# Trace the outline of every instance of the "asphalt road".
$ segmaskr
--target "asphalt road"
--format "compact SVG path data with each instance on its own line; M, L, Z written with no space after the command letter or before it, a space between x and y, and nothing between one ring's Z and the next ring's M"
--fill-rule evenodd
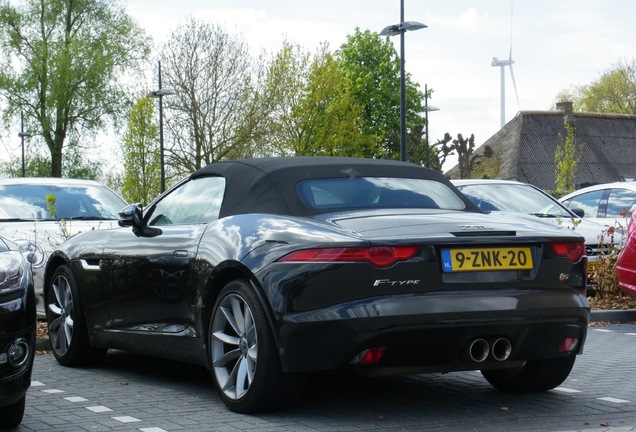
M227 410L216 393L207 371L199 367L120 352L111 352L99 368L73 369L59 366L51 354L37 356L24 421L17 431L138 431L151 432L174 431L305 431L345 432L376 431L519 431L636 431L636 323L590 328L585 353L578 357L573 371L562 387L545 393L513 395L496 391L476 372L422 375L376 380L338 375L319 375L310 380L303 395L294 406L282 412L254 415L240 415Z

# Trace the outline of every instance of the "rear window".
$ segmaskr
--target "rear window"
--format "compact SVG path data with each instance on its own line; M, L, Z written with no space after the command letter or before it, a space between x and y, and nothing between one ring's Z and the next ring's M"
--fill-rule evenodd
M360 178L344 178L310 179L299 182L297 188L302 201L306 206L314 210L325 211L349 209L404 208L462 210L466 207L463 202L457 194L444 184L436 181L420 179L376 177L362 177Z

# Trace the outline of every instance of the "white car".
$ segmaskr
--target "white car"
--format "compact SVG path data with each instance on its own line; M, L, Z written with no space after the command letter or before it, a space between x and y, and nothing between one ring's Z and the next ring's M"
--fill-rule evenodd
M534 220L538 218L561 228L571 230L585 237L586 251L589 261L594 262L598 260L599 248L610 244L619 245L622 237L618 234L614 234L611 238L607 235L605 226L581 217L575 212L567 208L552 196L530 184L509 180L481 179L464 179L460 180L452 180L453 184L474 203L485 211L495 211L499 213L510 213L513 218L530 218Z
M570 209L581 209L584 213L582 218L608 226L614 226L622 231L626 231L629 212L636 204L636 181L629 182L620 182L600 184L587 187L573 192L560 198L559 201Z
M0 180L0 235L15 243L31 265L36 295L38 318L44 318L43 279L45 267L49 254L62 243L82 231L113 228L117 226L118 212L126 206L126 202L111 189L95 181L57 178L13 178Z

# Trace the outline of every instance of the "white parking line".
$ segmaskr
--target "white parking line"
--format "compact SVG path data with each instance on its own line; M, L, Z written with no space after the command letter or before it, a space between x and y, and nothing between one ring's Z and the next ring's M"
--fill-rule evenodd
M596 398L599 400L616 403L628 403L631 401L625 400L609 397L604 397L602 398Z
M74 403L79 402L84 402L88 401L88 399L78 396L71 396L73 397L68 397L64 398L64 399Z
M137 422L141 422L143 420L130 416L118 416L110 418L124 424ZM114 410L102 405L96 406L87 406L83 408L96 413L113 412ZM70 396L63 398L71 403L87 402L90 400L80 396ZM160 427L148 427L137 429L142 432L168 432ZM66 393L66 391L58 389L42 389L41 392L49 394L55 394ZM39 387L46 386L46 384L35 380L31 382L31 387Z
M108 412L113 411L113 410L107 407L103 406L93 406L89 407L84 407L87 409L93 412L97 413Z
M46 390L42 390L43 393L53 394L64 393L66 392L64 390L54 389L48 389Z
M141 420L131 416L121 416L117 417L113 417L111 418L122 423L129 423L136 422L140 422Z
M579 393L582 391L565 387L556 387L554 390L560 391L566 393Z

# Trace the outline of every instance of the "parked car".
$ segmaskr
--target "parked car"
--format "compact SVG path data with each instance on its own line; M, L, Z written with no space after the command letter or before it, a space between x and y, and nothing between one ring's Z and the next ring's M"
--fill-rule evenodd
M494 211L505 214L513 218L519 218L519 214L535 219L537 218L562 228L574 231L585 238L586 252L591 263L597 262L599 252L607 252L611 245L619 246L622 235L604 233L607 229L604 225L582 218L571 209L567 208L556 199L533 185L516 181L492 179L460 179L451 182L474 203L485 211Z
M297 399L307 373L342 370L370 375L477 370L496 388L512 392L545 391L564 382L584 344L589 317L586 295L586 255L582 236L535 221L522 221L486 214L460 193L441 173L405 162L348 158L299 157L253 159L213 163L191 174L143 209L133 204L121 212L120 229L84 232L64 242L50 257L45 272L45 296L49 335L56 360L67 367L99 362L110 348L179 360L207 366L224 403L235 412L250 412L280 408Z
M7 429L16 427L21 423L25 409L26 392L30 386L35 349L36 317L36 309L33 282L29 266L23 254L18 251L16 246L4 239L0 238L0 429Z
M624 235L626 228L626 217L628 212L636 203L636 181L629 181L627 182L620 182L600 184L591 186L577 190L558 199L567 207L571 209L578 208L584 211L583 218L608 226L615 226Z
M636 225L632 212L632 216L628 225L628 230L625 243L618 255L616 263L616 276L620 288L625 294L636 297Z
M60 243L82 231L117 227L118 212L128 204L109 188L95 181L57 178L11 178L0 180L0 235L12 240L27 257L33 272L36 295L38 318L45 318L43 295L43 270L49 255Z

